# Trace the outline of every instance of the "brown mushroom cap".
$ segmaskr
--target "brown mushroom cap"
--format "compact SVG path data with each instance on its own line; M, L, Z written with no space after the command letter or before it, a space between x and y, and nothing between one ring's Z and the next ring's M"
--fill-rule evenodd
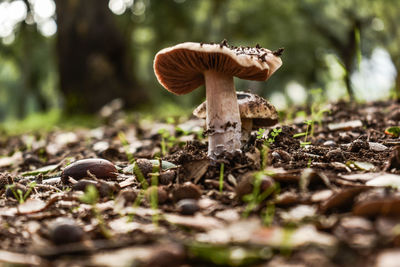
M156 54L154 62L154 70L159 83L169 91L179 95L189 93L205 83L203 72L208 70L212 70L243 79L261 81L267 80L282 64L281 59L273 52L265 48L235 47L229 47L226 43L216 44L203 44L190 42L186 42L172 47L163 49Z
M275 125L278 121L278 114L275 107L265 99L255 94L250 93L241 91L236 91L237 96L240 114L241 119L253 119L253 129L257 129L263 127ZM206 101L201 104L193 111L193 115L199 118L206 119Z

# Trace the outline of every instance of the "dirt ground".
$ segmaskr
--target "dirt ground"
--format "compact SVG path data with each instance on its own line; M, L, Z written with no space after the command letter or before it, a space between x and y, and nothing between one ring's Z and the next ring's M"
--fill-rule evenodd
M0 163L0 262L25 265L56 266L297 266L397 266L400 259L400 138L387 127L400 126L400 103L388 101L366 104L353 104L342 102L330 105L326 112L307 111L308 119L296 117L262 131L254 131L240 153L224 156L213 162L208 159L206 138L202 135L204 120L192 119L185 121L151 122L141 119L128 120L118 111L104 117L104 126L93 129L77 129L73 131L55 130L47 134L36 133L0 138Z

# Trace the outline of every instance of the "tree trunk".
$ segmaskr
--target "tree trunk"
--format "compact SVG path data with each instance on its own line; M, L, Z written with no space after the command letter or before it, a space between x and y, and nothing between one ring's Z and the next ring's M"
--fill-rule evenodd
M123 98L127 107L133 107L139 103L143 103L147 97L134 81L133 77L132 60L128 49L127 42L115 24L113 15L108 8L108 0L87 0L83 1L69 0L56 0L56 9L58 30L57 51L60 85L61 91L64 96L64 108L67 113L94 113L107 103L116 98Z

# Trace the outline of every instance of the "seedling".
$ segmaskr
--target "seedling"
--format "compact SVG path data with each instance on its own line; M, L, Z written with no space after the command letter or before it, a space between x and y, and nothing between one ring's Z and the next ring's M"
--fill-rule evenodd
M263 224L267 226L271 226L272 223L275 215L275 205L273 203L269 203L266 208L262 217L263 217Z
M160 174L159 172L156 172L151 174L151 178L150 199L150 205L153 210L156 211L158 210L158 178ZM157 212L155 212L152 217L153 223L153 224L158 225L159 217ZM160 161L160 165L161 167L161 163ZM162 168L158 169L161 170L161 169Z
M283 228L283 237L282 244L280 252L280 254L286 257L288 257L291 255L292 251L292 247L293 247L291 243L292 237L295 231L295 229L293 226L289 225L288 225Z
M198 131L190 130L185 130L178 126L176 128L175 126L175 131L179 134L183 136L188 136L192 134L194 134L198 140L203 140L205 138L203 132L205 132L201 129L197 130Z
M269 149L270 149L268 145L263 144L260 150L260 165L261 170L264 170L268 164L268 155Z
M307 120L303 122L307 125L306 130L305 132L299 133L292 136L295 138L304 136L304 141L299 144L303 147L312 143L309 141L307 141L307 139L310 133L310 130L313 124L314 124L313 120Z
M96 219L98 223L100 230L102 234L106 239L110 239L112 236L109 230L106 226L102 216L96 206L99 200L99 194L95 186L93 185L88 185L86 189L84 195L80 197L80 201L87 204L91 205L91 210L93 215Z
M247 195L243 196L243 200L248 203L243 214L243 217L247 218L250 214L253 211L269 196L274 192L278 191L279 190L279 186L276 182L266 190L262 192L261 191L261 187L262 179L263 175L267 175L268 174L264 171L260 171L255 174L254 177L253 185L253 189L252 193ZM270 211L271 212L272 211L270 207L268 212L268 206L264 216L264 221L268 221L271 217ZM270 175L272 175L271 172Z
M221 163L220 168L219 184L219 190L221 193L223 189L224 175L224 163Z
M269 145L272 145L275 141L276 137L283 131L281 130L283 129L279 128L280 129L274 128L270 134L270 136L267 140L267 143L268 141Z
M134 159L133 155L129 150L129 143L126 137L125 133L121 132L119 132L118 135L118 137L123 146L124 150L128 160L130 163L134 161Z
M139 166L135 161L133 167L133 172L141 184L142 188L142 190L146 190L149 186L147 181L142 172Z
M153 173L151 173L151 187L149 187L149 185L147 181L139 167L137 163L135 161L133 168L133 172L141 184L141 189L133 205L133 207L138 207L140 204L145 194L145 190L149 189L150 191L150 205L153 210L157 210L158 208L158 177L162 168L158 167L163 165L162 164L161 160L159 160L159 166L154 166L153 169ZM152 216L153 222L156 226L157 225L159 220L157 212ZM131 219L132 219L134 214L131 214Z
M269 147L274 143L276 138L282 131L281 127L280 129L274 128L271 133L269 133L270 138L269 136L266 140L265 138L264 141L260 151L260 155L261 167L262 170L266 167L268 162L267 161L268 157ZM261 128L257 131L257 135L256 138L259 139L263 139L266 130Z
M165 156L172 147L176 144L177 140L174 136L172 136L168 130L165 129L161 129L158 131L158 135L159 133L161 137L161 152L162 156Z
M310 119L303 122L307 125L306 132L299 133L294 135L293 137L295 138L304 136L304 141L299 144L303 147L312 143L308 141L307 140L309 136L313 137L314 136L315 128L315 123L317 123L321 128L322 124L322 120L324 113L328 112L329 114L330 110L328 109L321 109L322 93L322 89L318 88L319 89L312 89L310 93L312 95L313 99L313 103L311 106L311 112ZM305 111L304 114L303 116L305 116Z
M36 186L36 182L33 182L29 183L28 189L25 193L20 189L16 188L16 186L15 184L9 185L7 185L7 189L9 188L13 194L15 198L20 204L24 203L32 191L35 186Z
M264 134L266 130L267 129L263 129L261 128L257 131L256 136L257 139L262 139L264 138Z

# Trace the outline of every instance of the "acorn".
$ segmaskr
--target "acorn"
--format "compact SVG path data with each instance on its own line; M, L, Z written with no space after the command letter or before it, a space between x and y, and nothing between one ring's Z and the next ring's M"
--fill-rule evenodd
M85 160L80 160L73 163L65 168L62 173L61 179L64 184L68 184L68 178L71 177L76 180L79 180L83 178L90 178L90 174L97 178L101 179L105 179L116 180L118 172L115 166L110 161L102 159L83 159Z

